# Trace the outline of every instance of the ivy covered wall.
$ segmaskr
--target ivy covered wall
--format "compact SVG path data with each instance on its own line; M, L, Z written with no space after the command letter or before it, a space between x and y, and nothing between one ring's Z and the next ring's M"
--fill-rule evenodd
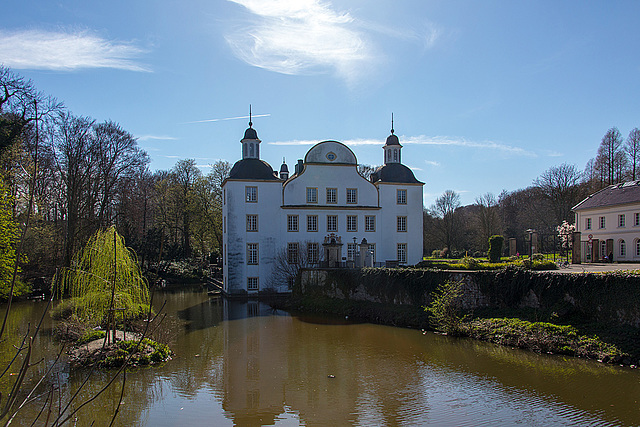
M424 306L430 304L430 295L440 283L450 280L463 281L462 307L471 310L481 308L512 309L536 309L562 317L573 316L600 322L611 322L623 325L640 326L640 276L624 273L592 274L564 274L553 272L538 272L514 268L492 271L453 272L417 269L351 269L303 270L293 292L300 296L312 297L316 296L399 305Z

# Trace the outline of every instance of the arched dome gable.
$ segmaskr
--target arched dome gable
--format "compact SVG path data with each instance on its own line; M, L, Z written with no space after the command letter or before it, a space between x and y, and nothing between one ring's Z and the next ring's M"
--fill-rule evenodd
M313 146L307 153L305 157L304 163L344 164L350 164L357 165L357 160L355 155L349 147L337 141L323 141Z

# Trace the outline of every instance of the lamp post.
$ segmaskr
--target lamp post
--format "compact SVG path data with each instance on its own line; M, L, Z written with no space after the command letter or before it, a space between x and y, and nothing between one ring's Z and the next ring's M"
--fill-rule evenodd
M533 241L532 239L533 233L536 231L533 229L528 229L525 231L529 233L529 248L530 260L532 260Z

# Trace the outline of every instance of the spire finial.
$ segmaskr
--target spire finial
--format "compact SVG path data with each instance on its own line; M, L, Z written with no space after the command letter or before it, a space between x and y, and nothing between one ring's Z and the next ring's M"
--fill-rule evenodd
M392 111L391 124L391 134L394 134L394 122L393 113Z
M250 103L250 108L249 127L252 127L252 107Z

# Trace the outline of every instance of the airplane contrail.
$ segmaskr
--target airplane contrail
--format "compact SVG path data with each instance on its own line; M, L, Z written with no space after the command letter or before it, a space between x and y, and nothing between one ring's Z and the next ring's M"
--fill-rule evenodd
M226 118L219 118L203 120L195 121L184 122L183 124L203 123L210 122L214 122L230 120L241 119L247 119L251 117L247 115L247 116L230 117ZM267 117L271 115L272 114L261 114L259 115L252 115L251 118L260 117Z

